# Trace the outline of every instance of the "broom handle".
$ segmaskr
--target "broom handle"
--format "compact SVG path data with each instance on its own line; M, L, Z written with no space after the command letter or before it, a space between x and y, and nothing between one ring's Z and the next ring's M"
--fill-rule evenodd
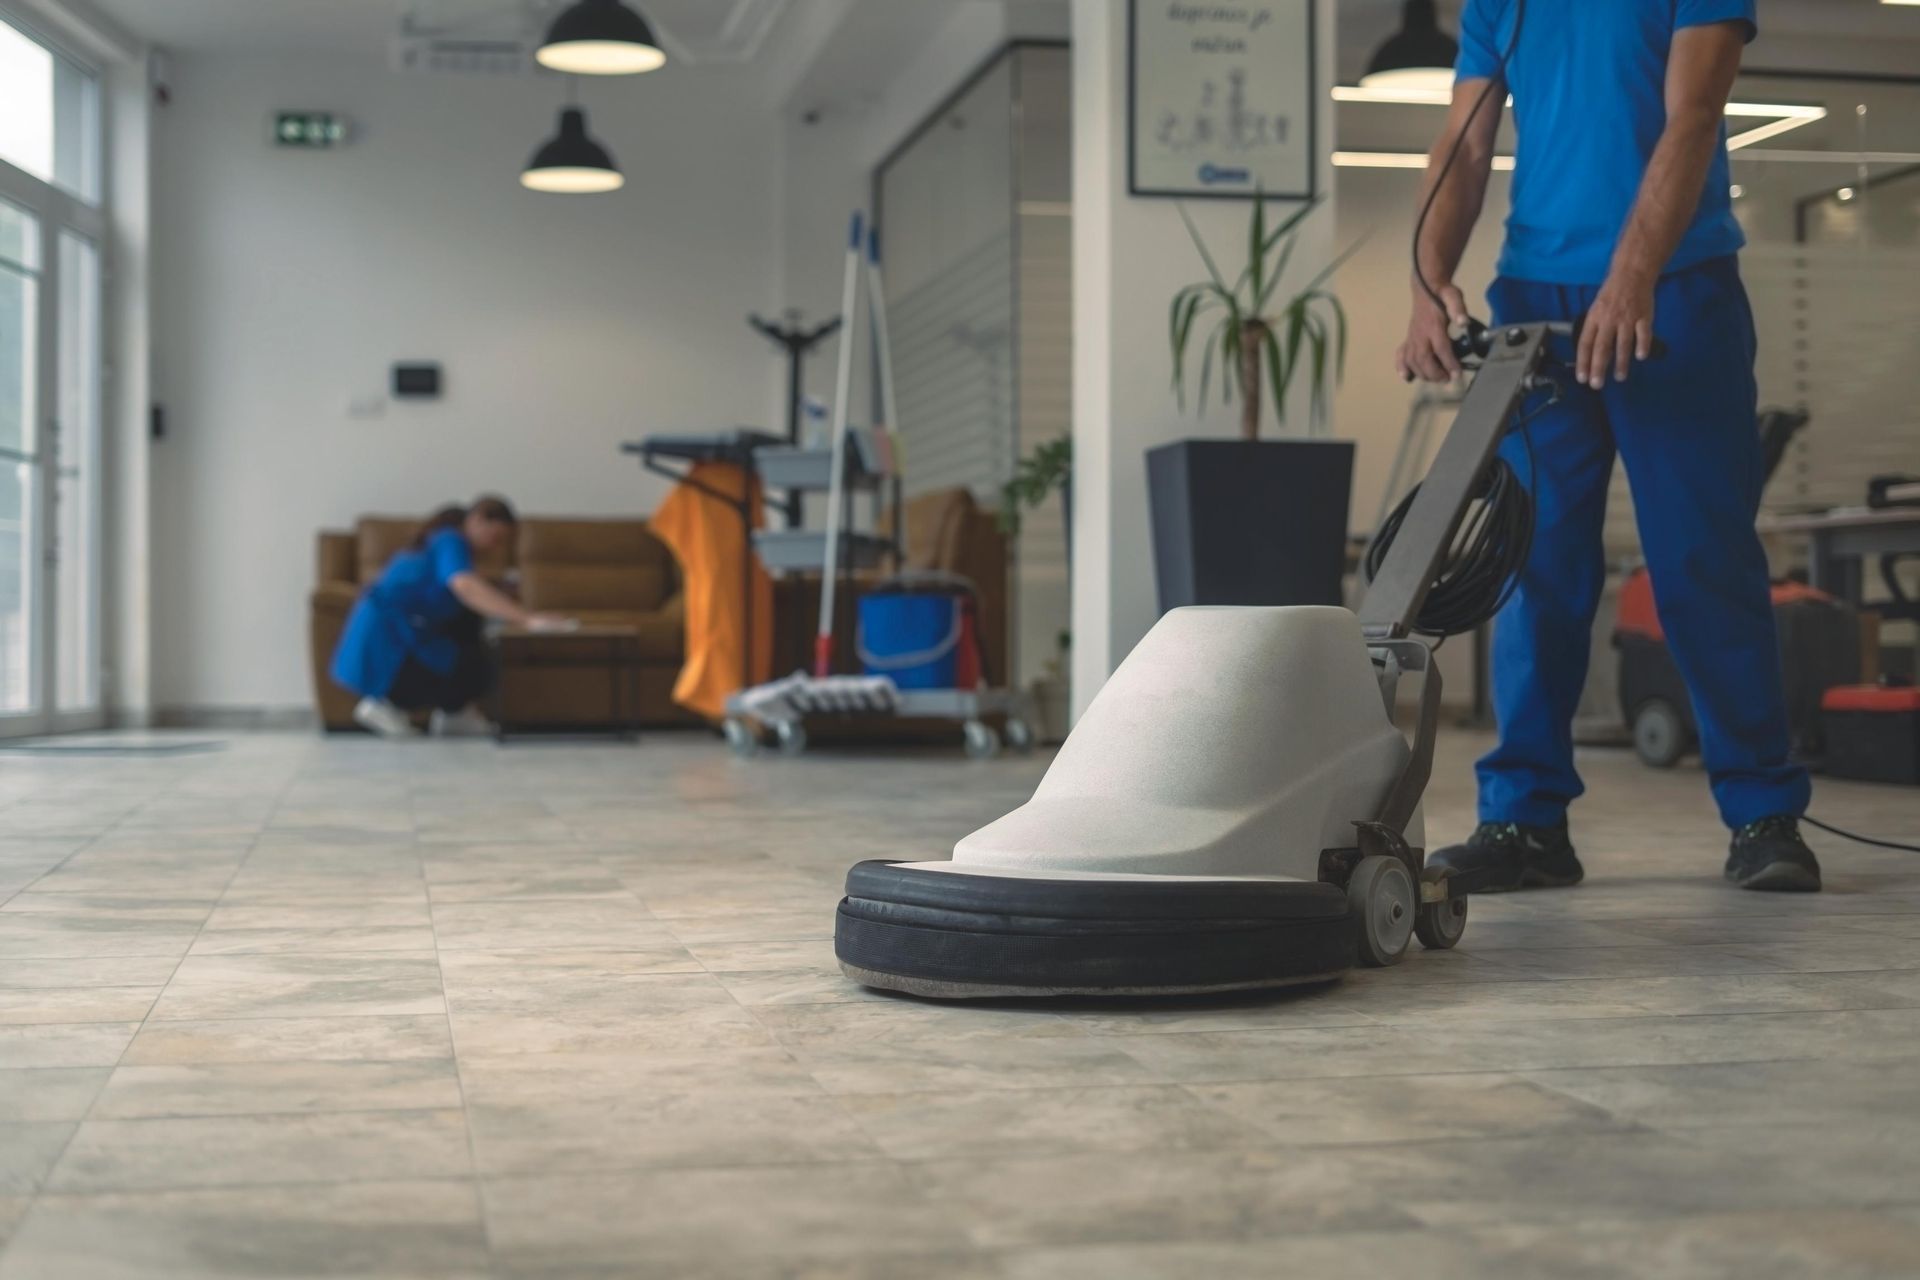
M868 268L867 279L869 303L875 329L882 419L880 425L892 434L894 447L889 453L896 458L900 427L891 359L890 338L884 295L880 246L877 225L868 229ZM907 533L903 512L896 507L894 514L894 530L900 563L904 568L908 555Z
M832 428L831 455L820 615L814 651L814 676L825 677L831 670L843 494L843 476L851 390L854 336L858 326L858 279L863 222L860 211L852 214L843 285L841 313L844 320L839 339L834 418Z

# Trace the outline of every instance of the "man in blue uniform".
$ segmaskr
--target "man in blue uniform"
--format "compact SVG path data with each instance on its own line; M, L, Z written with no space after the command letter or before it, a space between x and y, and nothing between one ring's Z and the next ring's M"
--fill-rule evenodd
M1452 112L1430 164L1423 202L1455 143L1460 155L1435 197L1417 252L1437 301L1416 278L1409 334L1397 357L1402 377L1445 381L1460 372L1447 333L1468 311L1452 279L1483 203L1503 88L1475 115L1473 105L1492 81L1511 92L1519 141L1506 241L1489 298L1496 323L1582 320L1577 344L1564 351L1579 383L1530 424L1531 462L1518 435L1503 447L1520 476L1531 475L1538 523L1529 561L1495 628L1491 661L1500 743L1478 763L1480 825L1464 844L1435 852L1433 862L1461 869L1489 868L1500 889L1573 885L1584 875L1567 833L1566 807L1584 790L1574 768L1571 725L1588 667L1590 627L1605 577L1601 533L1615 453L1625 462L1664 631L1692 696L1714 797L1732 836L1725 878L1748 889L1818 890L1820 868L1797 831L1810 791L1805 771L1791 761L1765 558L1753 527L1763 476L1757 431L1754 326L1735 257L1745 240L1732 212L1723 109L1756 26L1754 0L1466 0ZM1668 352L1647 364L1656 329Z

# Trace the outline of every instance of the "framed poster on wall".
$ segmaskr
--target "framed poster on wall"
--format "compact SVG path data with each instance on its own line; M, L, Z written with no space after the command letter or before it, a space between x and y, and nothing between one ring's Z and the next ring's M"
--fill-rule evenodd
M1280 199L1312 199L1317 193L1315 48L1315 0L1130 0L1129 116L1129 191L1142 196L1245 198L1258 191Z

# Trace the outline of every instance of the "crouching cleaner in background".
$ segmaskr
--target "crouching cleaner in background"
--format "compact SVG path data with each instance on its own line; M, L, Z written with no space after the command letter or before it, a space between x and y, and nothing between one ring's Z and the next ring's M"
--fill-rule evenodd
M489 494L468 505L445 507L425 521L409 548L396 555L356 603L333 655L330 673L336 683L361 696L353 717L359 725L387 737L406 737L416 732L408 712L432 710L437 726L454 718L478 724L477 701L491 688L494 672L481 627L489 619L520 626L552 625L560 621L529 611L474 570L475 558L503 546L517 528L516 514L506 500Z

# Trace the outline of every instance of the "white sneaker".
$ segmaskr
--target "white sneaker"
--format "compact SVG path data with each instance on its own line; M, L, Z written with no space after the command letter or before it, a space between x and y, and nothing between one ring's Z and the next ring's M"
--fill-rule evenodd
M389 739L402 739L417 736L418 732L405 712L383 699L367 697L360 700L354 710L353 717L356 723L382 737Z
M429 733L435 737L472 737L491 736L494 727L476 707L469 707L457 712L449 712L437 709L430 714Z

